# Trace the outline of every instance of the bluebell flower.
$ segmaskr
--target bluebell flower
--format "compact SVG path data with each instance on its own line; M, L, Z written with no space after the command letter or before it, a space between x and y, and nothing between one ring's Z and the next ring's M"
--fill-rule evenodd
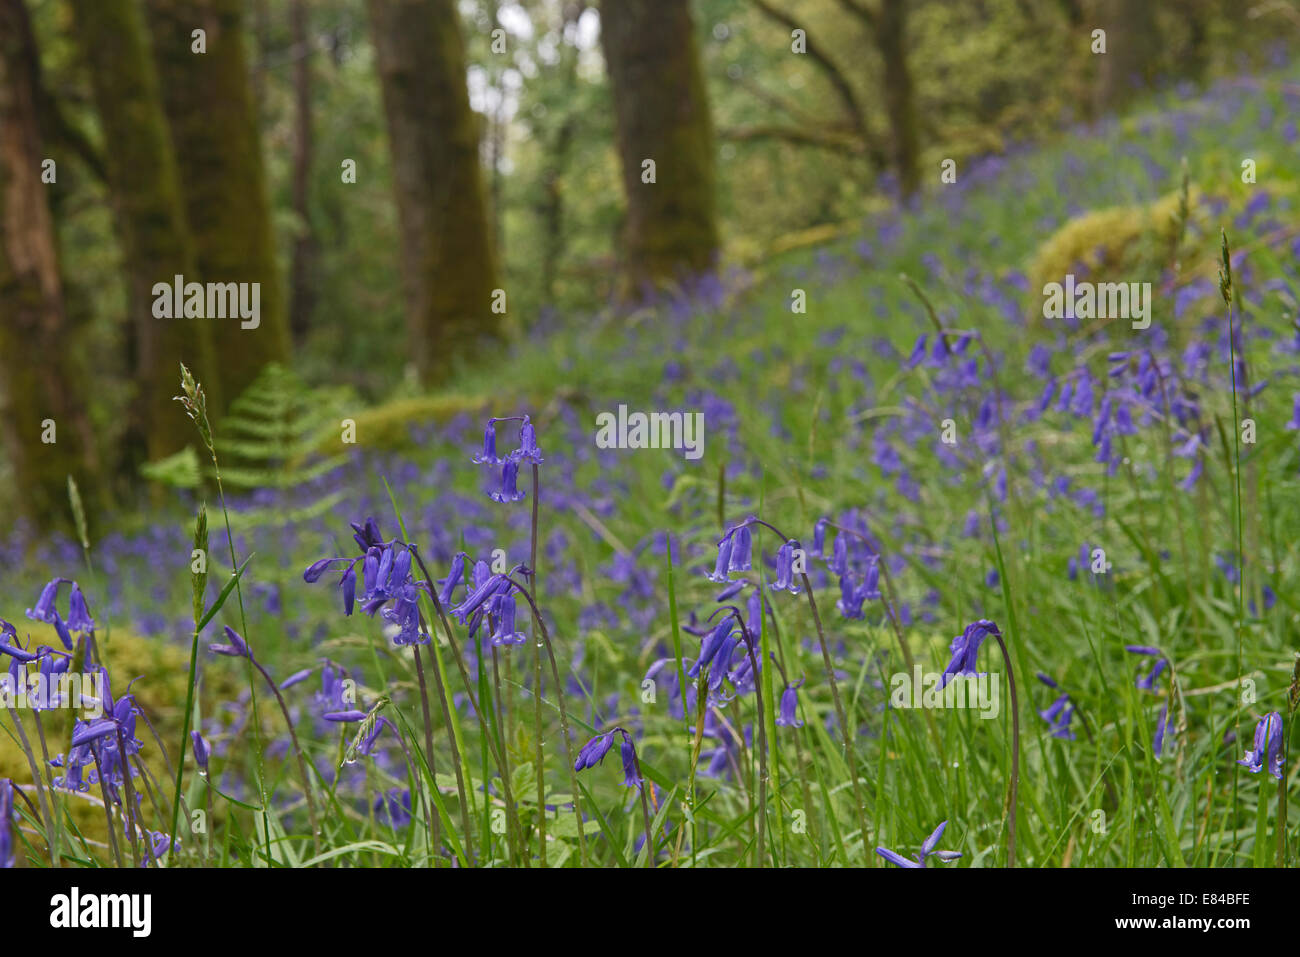
M774 723L778 726L803 727L803 722L797 716L798 699L797 691L805 681L801 679L793 685L787 685L784 690L780 702L779 715Z
M543 460L537 443L535 429L527 415L524 415L520 433L520 446L514 454L522 461L526 461L535 464L541 464Z
M741 525L732 532L730 536L732 540L729 554L728 571L745 571L751 569L752 534L748 525Z
M946 827L947 821L943 821L929 836L921 846L919 855L914 859L905 858L893 851L882 847L876 847L876 852L879 856L901 868L912 869L926 868L926 858L933 856L943 863L949 863L961 857L961 852L937 851L935 849Z
M730 567L730 558L733 545L731 535L726 535L718 544L717 559L713 573L707 576L709 580L718 583L730 583L729 571Z
M90 617L85 599L78 583L74 581L71 586L69 615L67 621L68 628L72 631L82 633L92 632L95 628L95 622Z
M1255 730L1254 749L1247 752L1245 758L1238 761L1239 765L1246 767L1252 773L1258 773L1267 767L1269 773L1279 780L1283 779L1283 722L1279 712L1270 712L1260 719Z
M776 579L769 587L773 590L785 590L795 595L802 593L795 581L793 567L794 554L800 545L794 540L788 540L779 548L776 561Z
M1160 758L1164 752L1167 732L1172 740L1172 735L1169 731L1168 724L1168 706L1166 703L1162 708L1153 739L1153 753L1156 758Z
M812 546L813 552L818 558L825 558L825 537L827 526L830 521L827 517L822 517L815 524L813 534L813 542Z
M11 828L14 817L13 804L13 784L9 778L0 779L0 869L12 868L15 864L14 848Z
M191 733L193 752L196 764L201 773L207 774L209 764L209 749L206 742L198 730L193 730Z
M597 735L582 746L574 766L574 771L580 771L600 764L612 746L614 731Z
M439 596L440 603L445 606L450 606L454 591L464 576L465 562L468 557L465 552L459 552L453 556L448 576L438 582L442 586Z
M490 418L486 424L482 451L474 456L471 461L476 464L501 464L501 460L498 456L496 450L496 418Z
M977 665L978 653L983 642L990 635L1001 635L998 626L990 620L982 619L968 625L962 635L956 636L950 644L952 657L943 674L939 687L943 688L955 675L967 675L978 676Z
M1147 656L1156 656L1157 660L1145 676L1139 676L1135 682L1135 687L1141 690L1154 691L1156 682L1163 671L1168 665L1168 660L1160 649L1153 646L1127 645L1126 652Z
M1050 733L1052 737L1068 740L1074 740L1075 736L1070 729L1074 708L1067 693L1061 693L1048 708L1038 713L1051 726Z
M624 772L624 787L642 788L643 782L635 748L629 734L622 731L621 756Z
M496 627L491 637L492 644L496 646L521 644L527 640L527 636L516 628L516 597L507 591L499 593L492 598L492 610L488 613L496 618Z
M229 626L223 626L227 639L227 644L215 644L209 645L209 650L217 654L233 657L242 657L251 658L250 650L244 639Z
M502 465L500 490L488 494L491 499L499 503L509 503L519 501L526 497L526 493L517 488L518 462L514 457L508 457Z
M686 674L693 678L698 676L704 667L708 667L717 658L730 637L734 626L732 619L727 617L715 627L705 638L702 644L700 655ZM724 670L728 663L720 661L718 661Z

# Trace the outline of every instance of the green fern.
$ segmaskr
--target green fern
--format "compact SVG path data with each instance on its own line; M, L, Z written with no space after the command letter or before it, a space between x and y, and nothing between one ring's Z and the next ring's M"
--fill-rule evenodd
M243 528L302 520L324 512L338 499L334 494L299 506L300 498L291 493L347 461L343 453L321 457L317 452L320 432L338 425L344 405L355 404L348 389L311 389L290 370L274 362L265 366L253 383L235 400L215 431L214 443L222 463L222 479L228 488L242 490L274 489L281 493L279 505L231 514L232 525ZM195 450L191 446L173 455L141 467L141 473L148 479L179 488L197 489L212 473L211 467L202 465Z

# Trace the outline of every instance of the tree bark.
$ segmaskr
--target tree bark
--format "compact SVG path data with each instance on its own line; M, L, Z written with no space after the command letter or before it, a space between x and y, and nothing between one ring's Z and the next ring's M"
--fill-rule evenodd
M475 352L498 333L500 317L492 312L493 289L497 288L497 272L479 157L479 124L469 105L464 44L454 0L367 0L388 130L402 245L401 262L407 305L410 352L423 382L444 380L455 357Z
M916 194L920 184L918 122L914 98L914 87L907 54L906 31L906 0L882 0L875 33L877 47L883 60L883 85L886 109L890 123L894 165L903 198L907 200Z
M310 208L310 187L314 148L311 101L313 48L307 4L306 0L292 0L290 7L291 36L295 55L294 70L294 105L292 205L298 221L291 253L290 276L290 327L295 343L301 343L309 332L316 299L316 283L315 272L318 248Z
M37 106L42 97L38 53L23 0L0 0L0 368L3 372L0 418L21 508L40 525L69 524L67 477L74 476L84 496L97 497L106 484L98 469L95 440L85 402L85 378L74 368L55 229L47 191L59 188L41 181L43 153ZM53 442L47 425L53 421Z
M628 280L635 290L715 267L719 244L715 208L714 135L688 0L604 0L601 5L601 39L615 107L616 137L627 204L624 245ZM655 183L643 182L644 160L655 160Z
M1156 22L1154 5L1147 0L1100 0L1100 27L1106 30L1106 53L1101 56L1098 98L1103 109L1113 109L1121 105L1138 90L1149 87L1155 78L1160 47L1160 37Z
M210 408L220 409L238 396L269 361L285 361L291 352L284 293L281 289L255 111L251 98L242 20L243 0L146 0L153 46L178 165L189 230L193 240L198 275L194 280L206 283L259 283L260 311L256 327L245 329L239 317L201 320L210 324L224 403L209 398ZM206 31L206 53L192 53L192 31Z
M153 285L160 282L172 285L174 275L194 276L194 263L175 159L143 16L133 0L73 0L77 40L90 74L94 98L103 131L106 174L121 242L128 294L129 339L136 345L127 367L134 370L138 387L128 432L128 464L163 457L194 441L192 425L173 399L178 387L182 362L196 371L209 391L217 389L212 362L211 328L206 320L153 317Z

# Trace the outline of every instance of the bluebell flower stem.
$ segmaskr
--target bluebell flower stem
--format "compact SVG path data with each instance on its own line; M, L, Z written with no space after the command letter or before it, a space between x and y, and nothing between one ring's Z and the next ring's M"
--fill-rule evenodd
M543 747L543 738L541 650L535 634L532 641L533 676L534 729L536 742L535 754L537 793L537 821L540 863L543 868L547 867L545 785L545 757ZM538 533L539 487L539 466L532 463L532 487L529 576L533 589L537 588L537 575L536 558ZM534 614L535 620L540 621L540 616Z
M535 623L541 635L551 669L561 721L561 733L564 745L567 765L570 773L573 803L579 846L581 863L586 866L588 862L586 842L581 807L579 801L579 790L572 751L567 705L550 636L533 595L525 588L511 578L514 585L527 600Z
M421 702L425 750L432 787L436 787L437 775L432 733L432 726L427 687L419 644L415 643L412 647ZM441 844L441 827L437 812L431 807L427 807L428 825L435 866L438 860L438 854ZM462 825L466 832L467 852L470 838L470 829L463 817L466 812L462 793L461 807L462 817Z
M18 735L23 752L27 758L41 810L41 815L46 829L48 848L52 865L58 867L58 860L56 854L57 841L55 835L57 824L51 813L48 797L28 739L16 709L10 704L9 712ZM25 679L25 666L22 670Z
M869 831L858 775L854 741L855 734L847 719L834 674L834 668L810 580L805 572L799 572L817 632L825 670L835 707L847 763L850 771L853 794L859 821L861 837L864 850L870 846Z
M1008 807L1009 813L1007 846L1008 850L1008 867L1014 868L1016 861L1016 831L1018 811L1018 798L1020 735L1018 700L1013 668L1009 654L1003 638L999 632L992 632L1000 649L1007 670L1012 712L1013 745L1012 756L1012 767L1009 785Z
M278 703L286 724L296 758L309 816L309 824L312 832L314 852L318 857L321 852L320 839L321 835L310 778L307 769L306 759L297 736L293 722L286 704L276 684L262 665L253 658L250 651L248 659L252 665L264 678Z
M467 697L479 724L482 739L488 742L498 773L504 781L508 774L508 767L496 740L491 733L485 716L474 693L461 650L437 593L431 584L426 592L441 623L451 652L451 656L455 662ZM408 547L427 583L434 581L417 547L409 542ZM444 693L444 715L447 719L454 752L460 753L455 741L454 714L447 705ZM442 674L437 664L439 659L436 648L432 656L436 675Z

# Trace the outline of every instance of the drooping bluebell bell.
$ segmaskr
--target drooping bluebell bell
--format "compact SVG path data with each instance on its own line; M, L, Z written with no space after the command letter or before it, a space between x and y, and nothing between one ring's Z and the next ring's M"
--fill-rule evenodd
M475 464L490 464L494 465L501 464L501 460L498 456L496 450L496 418L490 418L486 424L482 451L474 455L471 460Z
M13 803L13 785L12 780L4 778L0 780L0 869L14 868L15 860L11 826L14 818Z
M814 525L812 550L816 557L825 559L825 536L827 527L831 520L823 516Z
M1253 750L1248 751L1243 759L1236 761L1240 765L1245 767L1252 773L1258 773L1266 768L1278 781L1283 779L1283 763L1285 758L1283 744L1283 723L1281 715L1277 712L1270 712L1260 719L1255 730Z
M1152 656L1158 658L1145 676L1139 676L1135 681L1135 687L1141 690L1155 691L1155 684L1160 675L1168 665L1168 660L1159 648L1153 646L1127 645L1125 651L1145 656Z
M456 553L453 557L447 577L438 582L442 587L439 593L439 602L445 606L450 606L455 589L460 583L464 576L465 564L468 556L464 551Z
M726 535L718 544L718 548L715 568L712 574L708 575L709 580L718 583L731 583L729 574L733 544L731 535Z
M799 543L792 539L782 544L778 550L776 562L776 580L768 586L773 590L784 590L796 595L800 594L801 590L795 580L794 561L799 548Z
M1074 708L1067 693L1061 693L1047 709L1039 712L1040 716L1049 724L1051 736L1059 739L1074 740L1075 736L1070 728Z
M1156 758L1162 757L1167 743L1172 745L1172 734L1168 726L1168 705L1164 704L1162 708L1153 739L1153 753Z
M732 531L731 536L731 546L729 554L728 567L728 572L746 571L751 569L752 533L748 525L742 525Z
M208 772L209 762L209 749L207 743L198 730L191 730L192 745L195 761L200 773L205 774Z
M516 597L508 590L494 594L490 604L489 615L495 619L496 626L491 638L492 644L498 646L523 644L527 639L527 635L516 628Z
M943 689L953 676L962 675L978 676L977 661L979 650L985 639L991 635L1001 636L999 628L993 621L982 619L968 625L960 636L955 636L949 647L953 655L943 674L939 687Z
M491 499L499 503L510 503L520 501L526 497L526 493L517 488L517 481L519 465L517 458L509 457L502 463L501 480L501 486L499 490L489 493Z
M610 731L606 733L597 735L584 744L580 750L574 766L574 771L579 771L596 766L601 763L613 744L614 732Z
M797 717L798 699L797 692L804 682L804 678L791 685L787 685L784 690L780 701L779 714L775 722L776 726L803 727L803 722Z
M919 855L914 859L905 858L893 851L883 847L878 847L874 850L879 856L901 868L910 869L918 869L927 867L926 861L927 857L935 857L942 863L949 863L962 857L961 852L943 851L935 850L940 839L946 827L945 820L928 836L921 846Z
M229 626L224 626L227 642L222 644L209 644L209 650L223 656L252 658L249 647L243 638Z
M729 617L722 620L704 639L699 656L687 673L688 677L697 677L703 669L711 665L725 646L729 648L728 641L734 628L734 621ZM714 670L724 670L727 663L719 661L722 667Z
M624 787L642 788L644 782L640 769L639 763L635 748L630 735L626 731L622 731L622 741L620 747L621 757L624 773Z

